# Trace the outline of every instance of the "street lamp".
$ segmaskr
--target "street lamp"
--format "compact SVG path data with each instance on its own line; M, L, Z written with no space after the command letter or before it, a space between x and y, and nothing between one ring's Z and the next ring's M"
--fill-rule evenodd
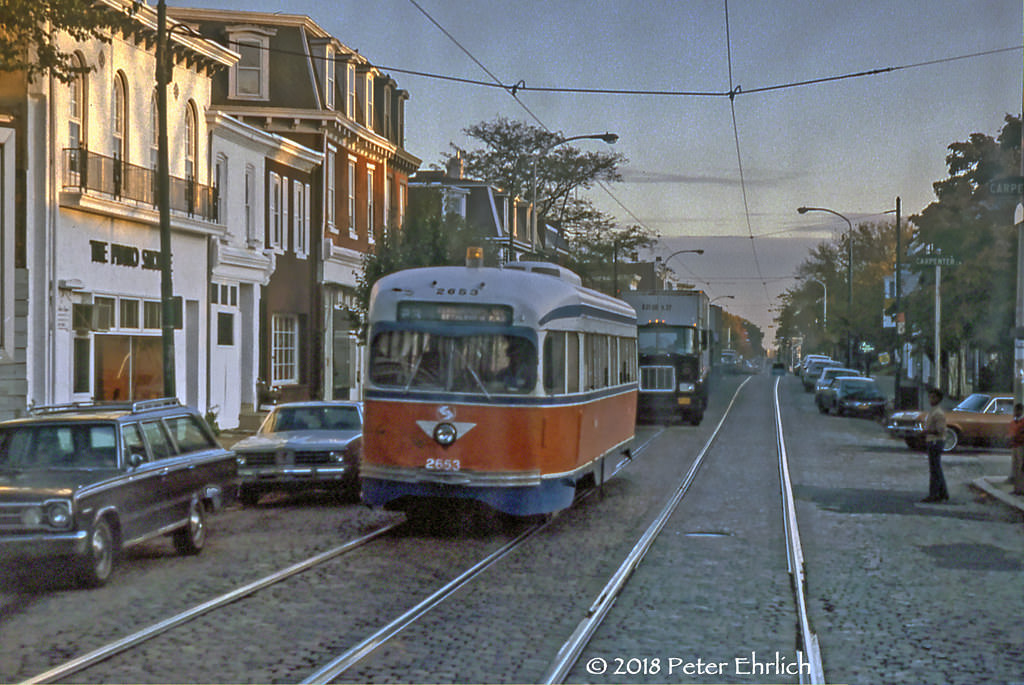
M846 362L848 367L852 365L852 358L853 354L852 345L851 325L852 321L852 237L853 229L852 222L844 215L831 209L820 207L812 207L802 206L797 209L798 213L803 214L812 211L829 213L841 218L848 224L849 230L847 234L848 261L847 270L847 320L846 324L847 346L847 355Z
M565 137L560 137L537 152L534 156L532 162L532 188L531 199L533 205L531 243L534 249L537 232L537 216L538 212L537 197L537 162L539 158L546 155L554 148L570 141L588 139L601 140L606 143L615 144L619 138L618 134L606 132L601 134L588 134ZM514 244L512 232L509 230L509 261L511 261L514 254Z
M802 280L812 281L820 285L823 289L823 328L827 328L827 287L825 282L810 276L797 277Z
M691 253L700 255L704 254L704 249L685 249L683 250L678 250L672 253L666 258L663 260L659 255L655 259L657 265L656 270L656 286L661 286L661 278L658 276L657 271L661 270L659 267L663 268L667 270L667 264L672 258L680 254ZM660 290L660 287L656 287L656 290Z

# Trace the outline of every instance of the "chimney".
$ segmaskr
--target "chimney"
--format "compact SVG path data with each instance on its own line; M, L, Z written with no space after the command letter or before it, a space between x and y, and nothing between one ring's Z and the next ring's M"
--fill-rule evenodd
M462 150L457 149L455 155L448 160L447 165L447 177L453 179L463 179L464 164L462 156Z

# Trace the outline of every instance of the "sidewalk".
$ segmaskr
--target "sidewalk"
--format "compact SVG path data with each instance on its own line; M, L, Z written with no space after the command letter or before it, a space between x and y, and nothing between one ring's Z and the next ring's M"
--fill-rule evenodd
M1024 512L1024 496L1010 494L1013 489L1006 476L984 476L971 482L971 486L981 491L1011 507L1015 508L1019 511Z

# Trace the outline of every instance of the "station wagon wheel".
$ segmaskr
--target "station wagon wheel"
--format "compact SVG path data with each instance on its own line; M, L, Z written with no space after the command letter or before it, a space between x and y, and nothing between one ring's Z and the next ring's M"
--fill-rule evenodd
M109 523L104 517L96 521L88 538L86 552L80 560L78 572L80 583L87 587L99 587L106 583L113 571L115 556L115 540Z
M191 555L197 554L204 548L207 532L205 522L205 508L201 500L195 499L190 504L188 520L186 526L176 531L173 536L174 547L180 554Z
M959 442L959 433L955 428L947 427L944 438L944 442L943 451L950 452L956 448Z

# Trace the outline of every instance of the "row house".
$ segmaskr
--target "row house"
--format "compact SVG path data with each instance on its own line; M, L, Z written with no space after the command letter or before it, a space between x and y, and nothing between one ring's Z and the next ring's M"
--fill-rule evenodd
M547 223L541 224L535 236L532 224L532 204L488 182L465 177L461 151L449 160L445 170L419 170L409 178L410 206L414 204L438 208L445 215L454 214L462 218L491 244L504 261L516 261L521 257L541 251L551 254L558 252L558 246L564 246L558 231Z
M109 10L130 14L132 24L112 34L110 42L80 41L58 34L57 39L87 71L67 84L50 77L30 82L20 73L0 73L0 418L19 415L30 405L93 400L136 400L163 395L163 365L159 212L156 205L157 111L155 89L156 11L128 0L101 0ZM211 106L215 75L234 67L239 55L221 44L175 29L169 35L173 63L167 111L170 158L172 280L177 306L174 341L176 395L191 405L218 413L222 427L236 426L246 407L257 406L265 289L287 250L308 252L314 240L311 217L302 208L312 206L323 155L294 141L248 125ZM290 179L288 213L278 212L283 186L275 197L275 179Z
M306 16L257 12L172 8L171 16L241 56L236 64L214 76L212 98L217 110L246 124L293 141L322 155L322 162L306 196L295 177L275 168L268 192L271 223L276 226L276 213L302 218L311 240L299 249L280 243L275 228L268 237L278 263L264 291L259 368L264 396L284 400L321 398L358 399L362 353L354 323L349 317L364 256L389 229L401 226L407 201L409 175L417 169L421 161L404 149L404 106L408 96L395 81Z

